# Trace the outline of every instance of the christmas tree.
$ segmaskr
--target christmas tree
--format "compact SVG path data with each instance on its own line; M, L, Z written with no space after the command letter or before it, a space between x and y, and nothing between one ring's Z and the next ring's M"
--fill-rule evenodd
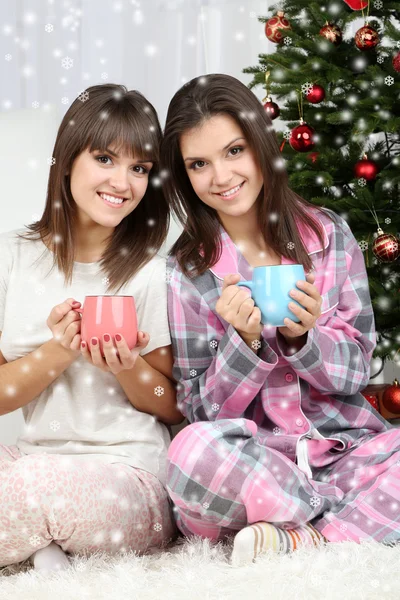
M380 374L387 359L400 364L400 87L400 6L398 1L373 0L335 0L323 2L306 0L284 0L280 5L270 6L270 14L258 17L268 39L276 44L276 51L271 54L259 54L259 65L242 70L254 75L249 88L262 85L267 89L263 106L275 124L280 120L282 124L275 126L292 189L313 204L333 210L347 221L364 254L377 332L377 344L373 357L381 359ZM356 26L354 20L360 18L364 21Z

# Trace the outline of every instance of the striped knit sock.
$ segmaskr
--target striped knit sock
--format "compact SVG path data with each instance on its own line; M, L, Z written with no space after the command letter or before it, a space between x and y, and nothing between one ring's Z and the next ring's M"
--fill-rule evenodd
M260 554L269 550L285 554L295 550L302 546L317 546L326 541L324 537L309 523L294 529L282 529L266 522L258 522L246 527L237 533L234 540L233 550L231 558L231 563L235 566L242 564L254 562L254 559Z

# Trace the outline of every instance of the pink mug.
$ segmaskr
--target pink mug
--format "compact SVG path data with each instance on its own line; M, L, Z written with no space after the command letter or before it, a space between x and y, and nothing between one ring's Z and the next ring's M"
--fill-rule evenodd
M103 354L103 335L107 333L113 338L118 332L122 335L131 351L137 345L137 316L134 296L102 295L96 296L86 296L82 307L72 309L82 314L81 331L81 339L87 343L89 347L92 337L98 338L101 353Z

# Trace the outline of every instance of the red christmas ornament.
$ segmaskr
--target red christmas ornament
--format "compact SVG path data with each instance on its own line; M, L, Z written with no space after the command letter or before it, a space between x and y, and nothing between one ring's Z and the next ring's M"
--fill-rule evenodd
M378 237L374 241L372 249L374 255L382 262L386 263L390 263L396 260L400 255L400 240L391 234L384 234L383 230L379 226L378 231Z
M379 42L379 36L375 29L368 25L365 25L356 32L355 37L355 42L357 47L361 50L368 50L374 48Z
M342 33L340 29L337 25L331 23L327 23L326 25L322 27L319 33L321 35L331 42L336 46L340 44L342 40Z
M399 382L396 378L393 382L393 384L386 388L382 396L382 402L385 408L389 411L394 414L400 414L400 387Z
M314 163L317 161L319 154L318 152L312 152L308 154L307 157L309 159Z
M392 60L392 63L395 71L399 73L400 73L400 52L398 52L397 55L394 56Z
M276 119L280 114L280 108L277 103L273 102L271 98L267 96L265 104L263 106L265 111L271 119L272 120Z
M284 16L284 11L278 11L276 15L272 17L266 22L265 27L265 34L268 39L274 43L278 43L282 41L284 36L279 29L292 29L289 22Z
M324 88L320 85L316 84L314 84L312 90L308 93L306 95L307 100L311 103L313 104L317 104L325 99L325 92Z
M367 7L368 5L368 0L344 0L347 5L353 10L361 10Z
M364 154L363 158L355 164L353 170L355 177L359 178L363 178L367 180L367 181L371 181L375 179L379 171L378 165L373 161L368 159L366 154Z
M296 127L291 131L291 135L289 141L291 147L298 152L306 152L313 149L315 143L313 139L313 136L315 132L313 128L308 125L301 120L300 121L300 125Z

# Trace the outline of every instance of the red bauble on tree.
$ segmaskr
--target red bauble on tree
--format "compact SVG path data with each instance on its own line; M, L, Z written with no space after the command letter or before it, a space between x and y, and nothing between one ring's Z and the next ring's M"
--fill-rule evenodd
M390 234L385 234L379 226L378 231L378 237L374 241L372 249L374 255L382 262L386 263L390 263L397 259L400 255L400 241L394 235Z
M311 152L311 153L307 155L308 160L309 158L314 164L317 161L319 154L318 152Z
M344 0L347 5L353 10L361 10L367 7L368 5L368 0Z
M292 148L298 152L306 152L312 150L315 144L313 137L315 132L313 128L308 125L301 120L300 121L300 125L294 128L291 132L289 143Z
M392 63L395 71L399 73L400 73L400 52L398 52L397 55L394 56L392 60Z
M271 98L267 96L266 101L263 106L265 111L271 119L272 120L276 119L280 114L280 108L277 103L273 102Z
M355 177L359 178L363 178L368 181L374 180L379 172L379 168L377 164L373 161L368 159L366 154L364 154L363 158L355 164L354 169L354 173Z
M382 402L385 408L389 411L394 414L400 414L400 387L399 382L396 378L391 386L385 389L382 398Z
M313 104L316 104L324 100L325 96L325 92L324 88L320 85L316 84L314 84L311 91L310 92L306 94L306 97L309 102Z
M284 11L278 11L277 14L272 17L266 22L265 27L265 34L268 39L273 42L278 43L282 41L284 36L279 29L291 29L290 23L284 16Z
M361 50L368 50L374 48L379 42L379 36L375 29L369 25L365 25L356 32L355 37L355 42L357 47Z
M342 33L340 29L337 25L331 23L327 23L326 25L322 27L319 33L321 35L338 47L342 40Z

